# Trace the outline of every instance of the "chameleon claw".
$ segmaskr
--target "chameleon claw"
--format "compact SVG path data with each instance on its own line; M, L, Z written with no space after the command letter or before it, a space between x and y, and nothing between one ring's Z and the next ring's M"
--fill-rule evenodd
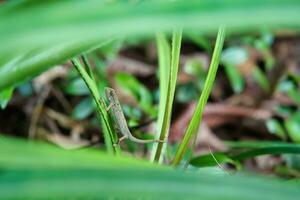
M127 138L127 136L122 136L122 137L118 139L117 143L113 144L114 147L119 146L121 141Z
M113 105L113 103L110 103L108 107L106 109L107 112L110 110Z
M119 144L120 143L115 143L114 142L113 147L117 147Z
M153 142L163 143L166 143L166 141L158 139Z

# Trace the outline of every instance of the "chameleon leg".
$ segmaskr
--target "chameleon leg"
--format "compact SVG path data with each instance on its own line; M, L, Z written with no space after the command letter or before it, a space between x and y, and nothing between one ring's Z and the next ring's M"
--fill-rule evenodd
M108 112L111 108L113 105L113 103L110 103L109 106L106 106L105 102L103 98L100 98L99 101L102 106L105 107L106 111Z
M120 138L119 137L118 144L120 144L120 142L129 137L125 135L123 136Z
M154 142L162 143L166 143L166 141L158 139L157 139L153 141L156 141Z
M106 107L106 111L109 111L113 105L113 103L110 103L108 107Z
M119 145L122 140L123 142L123 140L128 138L129 137L125 135L123 136L120 138L119 138L117 143L113 145L115 146Z

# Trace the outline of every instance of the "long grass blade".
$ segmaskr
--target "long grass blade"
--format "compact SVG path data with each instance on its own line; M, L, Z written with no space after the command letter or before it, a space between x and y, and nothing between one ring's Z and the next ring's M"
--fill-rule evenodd
M105 140L105 144L108 152L112 154L115 153L118 155L120 154L120 147L115 145L113 145L117 143L117 137L111 125L109 117L107 112L105 108L105 103L100 101L101 100L97 86L93 79L91 78L85 69L77 58L73 58L72 62L74 66L77 70L81 77L84 81L90 92L95 104L96 104L98 114L101 116L101 122L103 130Z
M164 106L163 110L160 110L160 115L163 115L163 120L158 122L162 124L157 125L161 128L159 134L159 139L165 141L167 140L171 119L172 108L174 97L176 85L179 62L181 44L182 34L182 30L177 30L173 32L172 40L171 63L167 57L169 52L166 42L163 38L159 38L159 42L164 43L161 51L160 56L164 56L161 59L161 63L160 68L167 67L168 71L169 72L165 72L164 69L160 69L161 75L167 75L166 80L163 80L159 83L164 84L159 88L163 90L159 92L162 94L167 96L163 96L161 100L166 102L162 102L162 107ZM155 161L158 162L161 160L163 151L166 146L166 142L164 143L158 143L157 146L154 158Z
M262 142L258 141L242 141L236 142L226 142L227 145L231 148L239 152L234 154L230 153L228 155L234 159L239 160L241 160L267 154L276 154L274 155L283 154L299 154L300 152L300 146L299 144L295 144L282 142L266 141Z
M236 142L230 142L229 147L231 143L235 152L223 152L225 153L218 152L214 153L219 163L228 163L235 164L235 161L240 161L251 158L263 155L269 155L292 154L300 154L300 144L294 144L279 142L245 142L234 144ZM190 162L193 166L201 167L212 166L218 165L217 164L212 157L210 153L205 155L197 156L193 158Z
M205 105L211 92L218 67L220 59L220 57L223 45L225 38L225 29L222 27L220 27L218 33L215 48L213 54L212 59L207 77L205 83L202 93L200 97L193 115L191 120L185 132L183 140L180 144L173 161L173 165L177 166L180 162L181 161L183 156L186 151L191 140L192 136L194 136L198 130L200 124L202 119L202 113Z
M288 154L300 154L300 146L298 145L293 146L287 145L286 146L272 147L267 147L259 148L242 152L236 155L230 156L233 160L242 160L254 157L268 154L269 155Z
M159 71L159 104L158 109L157 128L157 132L156 137L159 138L162 130L163 125L167 99L169 76L170 62L170 46L166 36L164 33L158 33L156 36L156 43L158 51ZM151 160L155 161L154 160L157 149L157 144L153 144L153 147L151 153Z

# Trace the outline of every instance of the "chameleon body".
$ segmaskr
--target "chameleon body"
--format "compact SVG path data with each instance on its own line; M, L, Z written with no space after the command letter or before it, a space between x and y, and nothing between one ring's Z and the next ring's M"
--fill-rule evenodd
M158 142L162 142L164 141L154 139L152 140L145 140L139 139L133 136L130 131L128 127L126 119L123 112L119 101L114 89L110 88L106 87L108 88L105 88L105 94L107 99L109 103L108 110L110 111L109 113L114 122L115 125L118 130L123 136L120 138L118 143L124 139L128 139L127 138L132 141L138 143L149 143Z

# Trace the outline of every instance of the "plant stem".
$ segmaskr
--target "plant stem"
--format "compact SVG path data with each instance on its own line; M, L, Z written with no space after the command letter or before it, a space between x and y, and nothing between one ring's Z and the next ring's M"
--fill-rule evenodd
M120 148L121 147L117 146L112 145L117 143L117 137L113 131L113 129L109 121L109 117L107 112L105 108L104 102L100 103L100 96L97 87L96 83L94 81L88 74L80 62L78 58L71 59L73 64L84 81L90 92L96 105L97 111L99 115L101 118L101 122L103 130L105 140L105 144L108 152L112 154L114 153L118 155L120 154Z
M86 54L83 54L81 57L84 64L86 68L86 70L91 79L96 83L95 80L92 69L89 62Z

